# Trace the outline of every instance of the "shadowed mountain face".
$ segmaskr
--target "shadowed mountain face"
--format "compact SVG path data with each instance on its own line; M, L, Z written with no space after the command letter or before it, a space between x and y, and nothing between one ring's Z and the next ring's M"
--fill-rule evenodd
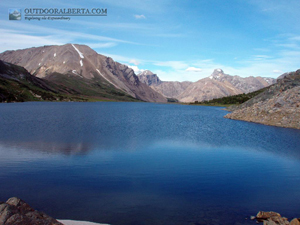
M61 95L59 95L60 90L55 88L55 85L51 84L51 82L41 79L31 75L25 68L9 63L0 60L0 102L15 102L30 101L45 100L49 101L56 100L70 100L70 98L64 97Z
M168 98L176 98L181 94L185 91L184 90L193 82L184 81L186 82L170 81L161 81L157 75L148 70L146 70L139 74L138 73L138 77L141 82L146 84L152 88L159 93L160 93Z
M239 94L252 92L268 86L275 83L277 81L272 78L252 77L248 77L244 78L237 76L233 76L225 74L222 69L217 69L208 77L200 80L196 82L168 82L162 81L159 83L152 82L153 79L157 79L153 75L158 76L154 74L150 75L146 77L139 74L139 78L150 86L155 90L161 93L165 96L171 98L176 98L182 102L189 102L210 100L216 98ZM145 81L145 78L148 78L148 81Z
M113 92L115 91L129 95L140 100L154 102L166 102L166 98L139 81L133 70L124 65L116 62L110 58L99 54L87 46L74 44L68 44L60 46L46 46L13 51L7 51L0 54L0 59L7 62L22 66L35 76L50 81L74 92L72 94L81 94L91 96L97 96L97 89L108 89Z
M54 89L53 89L44 81L31 75L25 68L9 63L0 60L0 78L14 81L21 82L21 81L30 83L48 91L53 91L54 93Z
M162 83L162 82L157 75L158 74L153 74L151 71L147 70L144 71L139 74L138 75L139 80L143 83L147 84L149 86L154 85L158 85Z

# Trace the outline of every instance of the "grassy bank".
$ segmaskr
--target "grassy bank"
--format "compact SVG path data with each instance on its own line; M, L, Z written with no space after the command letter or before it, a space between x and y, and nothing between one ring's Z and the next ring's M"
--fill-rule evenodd
M192 105L196 105L211 106L230 107L228 106L238 105L243 103L254 97L259 94L266 90L266 88L264 88L257 91L245 94L245 93L237 95L223 97L221 98L214 99L207 101L201 101L203 102L196 101L192 103L189 104Z

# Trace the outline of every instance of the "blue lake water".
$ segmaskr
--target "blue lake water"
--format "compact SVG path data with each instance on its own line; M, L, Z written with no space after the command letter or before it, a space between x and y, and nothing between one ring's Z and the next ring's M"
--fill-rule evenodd
M29 103L0 104L0 201L6 201L9 197L16 196L21 198L37 209L59 219L69 219L108 223L115 225L123 224L138 225L159 225L240 224L256 224L248 218L260 210L277 211L288 218L300 216L300 130L274 127L222 118L227 112L218 107L210 107L164 104L142 103Z

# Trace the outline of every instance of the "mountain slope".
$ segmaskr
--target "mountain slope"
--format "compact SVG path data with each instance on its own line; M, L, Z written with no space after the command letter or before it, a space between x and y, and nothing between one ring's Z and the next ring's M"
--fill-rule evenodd
M285 127L295 128L300 129L300 69L295 72L288 73L279 77L276 84L270 86L267 90L246 102L236 107L232 108L233 112L224 117L227 118L259 123L270 125Z
M189 81L184 82L172 81L161 81L157 75L148 70L146 70L138 74L138 76L139 80L152 88L159 93L168 98L176 98L193 82L187 82Z
M151 86L153 89L160 93L169 98L175 98L177 99L192 83L193 82L186 81L182 82L174 81L164 81L160 84Z
M7 63L0 60L0 102L32 101L37 100L55 100L60 97L63 97L57 95L58 92L49 85L49 83L42 80L31 75L27 70L22 67Z
M213 73L207 78L202 79L190 85L178 98L180 101L185 102L203 101L228 96L252 92L260 89L270 85L274 83L275 79L270 78L254 77L250 77L244 78L237 76L233 76L226 74L220 69L215 69Z
M222 82L226 81L233 85L236 88L240 90L244 93L249 93L260 89L273 84L276 82L276 79L271 78L255 77L252 76L243 78L237 75L233 76L224 73L223 70L219 69L215 69L214 71L209 78L212 79Z
M87 46L74 44L68 44L60 46L46 46L13 51L7 51L0 54L0 59L5 61L25 67L27 70L35 76L52 82L66 89L73 89L76 91L72 94L95 95L100 91L97 89L108 89L117 92L122 92L140 100L156 102L166 102L166 98L163 96L139 81L133 70L122 64L116 62L110 58L99 54ZM85 89L76 88L76 86L82 84Z
M35 101L77 101L100 100L129 101L133 101L135 100L132 96L128 95L123 92L110 89L104 87L100 88L91 83L82 82L82 80L75 77L71 78L67 78L63 75L59 74L53 74L50 76L57 76L61 79L66 78L62 83L66 84L53 83L52 81L39 78L32 75L24 68L20 66L5 62L0 59L0 102L12 102ZM84 95L81 93L83 92L87 93Z

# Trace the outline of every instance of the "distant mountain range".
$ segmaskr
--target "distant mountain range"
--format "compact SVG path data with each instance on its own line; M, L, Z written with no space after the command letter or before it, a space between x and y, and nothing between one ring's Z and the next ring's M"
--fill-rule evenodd
M246 121L259 123L276 126L285 127L295 128L300 129L300 70L284 74L278 78L277 83L269 87L265 91L251 99L240 105L228 108L233 112L225 116L227 118Z
M34 76L52 84L57 88L73 95L92 98L126 100L135 99L152 102L167 102L166 98L152 89L147 85L139 81L133 70L125 65L119 63L108 57L99 54L86 45L67 44L60 46L46 46L13 51L6 51L0 54L0 60L21 66Z
M169 98L176 98L182 102L190 102L210 100L216 98L233 95L252 92L268 86L274 84L277 80L272 78L254 77L249 77L243 78L239 76L232 76L224 73L222 69L215 69L211 75L196 82L175 82L161 81L158 76L150 71L144 71L138 75L140 81L148 85L158 92L165 96Z
M140 81L146 84L155 90L163 95L168 98L178 98L179 95L184 92L187 87L192 84L192 82L188 82L168 81L161 81L157 74L153 74L150 70L146 70L138 74L138 79L139 77Z

